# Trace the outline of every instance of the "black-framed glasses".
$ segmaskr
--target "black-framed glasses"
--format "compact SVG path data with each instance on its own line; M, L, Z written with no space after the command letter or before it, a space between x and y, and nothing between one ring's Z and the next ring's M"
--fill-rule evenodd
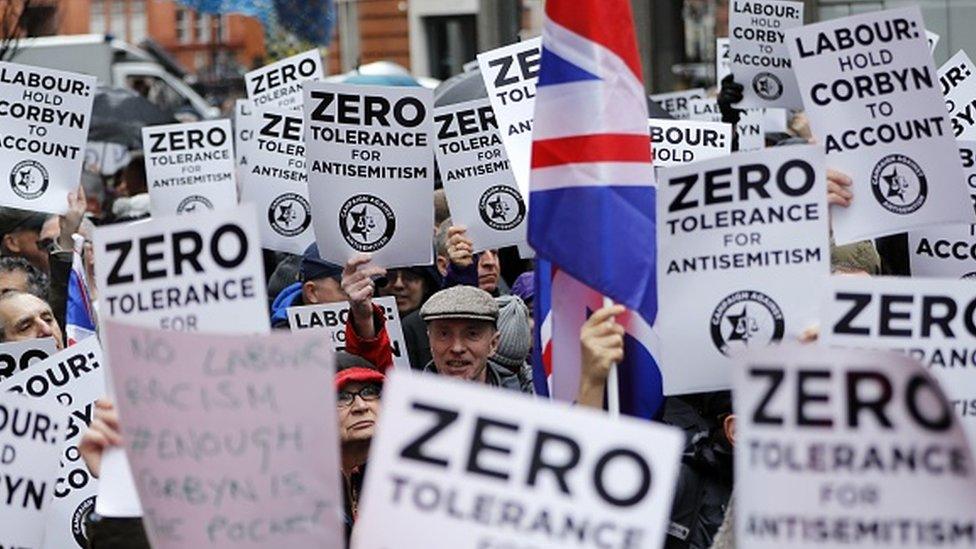
M358 396L365 402L370 402L378 400L381 394L381 386L377 385L366 385L357 392L354 392L342 390L337 393L337 407L344 408L351 406L356 396Z

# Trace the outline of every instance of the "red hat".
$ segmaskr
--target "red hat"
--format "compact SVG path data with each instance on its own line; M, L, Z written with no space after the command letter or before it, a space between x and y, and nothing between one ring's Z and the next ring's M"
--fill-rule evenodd
M371 368L361 367L353 367L337 372L334 378L335 388L337 391L341 390L347 385L352 382L373 383L378 383L382 384L385 380L385 376L377 370Z

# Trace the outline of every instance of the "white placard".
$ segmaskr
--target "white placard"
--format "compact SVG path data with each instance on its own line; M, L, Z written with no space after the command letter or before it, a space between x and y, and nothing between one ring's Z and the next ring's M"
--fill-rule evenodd
M330 334L329 339L336 351L344 351L346 338L346 324L350 309L348 302L288 307L287 314L291 331L300 331L310 329L320 329L327 330ZM390 296L372 298L373 303L382 307L385 315L385 326L390 338L394 367L409 369L410 365L406 344L396 304L395 298Z
M0 515L3 519L3 526L0 530L0 548L40 548L45 534L47 517L53 506L53 495L58 477L59 448L63 445L68 427L68 413L60 403L27 398L11 394L3 394L0 403L0 454L3 464L2 472L4 492L0 502Z
M0 386L4 380L30 368L38 362L47 358L56 352L56 343L52 337L0 343Z
M976 499L972 458L962 432L936 382L915 361L890 353L793 346L756 351L736 366L735 370L735 546L752 549L899 548L972 548Z
M256 110L251 102L245 99L239 99L235 101L234 122L235 146L235 164L242 170L249 165L249 161L245 152L250 141L254 139L258 130L256 118ZM238 182L242 179L238 177Z
M784 30L803 25L803 2L776 0L732 0L729 9L729 36L730 64L735 80L743 86L743 98L738 107L753 108L779 107L800 109L803 105L785 42Z
M498 123L500 136L504 145L522 196L528 196L535 94L541 57L541 38L534 38L478 54L477 58L482 77Z
M272 109L280 110L287 109L298 110L302 108L302 82L322 80L324 74L321 55L316 48L270 64L245 74L245 85L248 97L257 110Z
M526 240L526 206L512 171L512 167L504 148L490 101L486 98L435 108L434 115L437 134L436 159L452 216L453 225L464 225L476 251L520 244Z
M244 143L249 164L241 167L241 201L253 203L258 213L261 247L293 254L300 255L314 242L311 208L308 195L303 119L298 112L264 110L253 115L255 130L252 138Z
M743 109L740 114L739 121L736 125L739 149L735 152L746 152L760 150L765 148L765 134L766 128L765 109ZM688 109L688 118L692 120L721 122L722 116L716 100L712 98L692 99L687 102Z
M938 381L949 398L963 428L976 448L976 355L976 327L973 323L973 312L976 307L976 285L970 280L957 280L892 277L833 276L823 292L821 337L825 345L899 350L921 362Z
M923 277L976 279L976 225L960 224L934 226L908 233L909 258L911 275L915 277Z
M528 397L469 382L393 371L384 385L382 415L370 449L370 461L352 547L378 549L393 547L449 547L453 549L512 547L552 548L612 546L653 549L663 546L684 437L676 428L626 417L613 418L601 412ZM592 540L599 537L605 541L582 544L576 538Z
M143 146L145 153L147 184L150 196L152 217L162 217L187 213L202 213L234 207L237 203L237 189L235 179L233 136L229 119L221 119L191 123L144 127L142 131Z
M96 91L96 77L6 62L0 62L0 166L0 205L60 214L68 211L67 195L77 187L83 164L94 96Z
M97 228L95 234L96 286L99 290L100 316L166 330L230 333L262 333L270 331L264 273L253 207L242 205L235 208L202 215L156 218L142 223L109 225Z
M312 206L314 232L322 258L341 265L358 253L371 253L375 264L389 268L432 264L431 228L433 220L433 189L434 173L432 91L424 88L387 87L310 82L304 86L309 198Z
M931 51L933 54L940 40L940 35L937 34L926 29L925 33L927 42Z
M94 418L94 401L106 395L105 377L101 348L96 337L89 337L68 348L0 383L0 394L11 391L57 405L64 405L70 415L60 453L60 472L56 478L53 491L54 499L47 514L43 548L60 549L85 546L86 534L85 527L87 518L94 509L97 490L97 480L91 476L77 448L86 429Z
M787 41L814 137L825 148L829 165L853 179L853 194L858 197L847 208L832 208L833 239L840 245L936 223L976 222L962 183L961 166L941 97L918 6L836 19L787 31Z
M725 37L723 38L716 38L716 86L721 89L721 83L724 78L731 73L729 50L729 38Z
M694 88L680 91L654 94L649 95L649 98L660 106L664 110L670 114L676 119L689 119L690 101L705 99L707 95L704 88Z
M949 116L950 131L958 139L976 139L976 67L965 52L961 50L939 68L938 73L941 89Z
M682 120L649 119L649 126L653 164L657 167L673 166L727 155L731 153L731 125L718 122Z
M726 389L730 386L732 357L743 350L796 338L817 319L818 296L812 291L830 271L824 156L817 146L808 145L768 149L662 169L658 173L658 264L659 311L656 329L661 341L659 360L666 395Z

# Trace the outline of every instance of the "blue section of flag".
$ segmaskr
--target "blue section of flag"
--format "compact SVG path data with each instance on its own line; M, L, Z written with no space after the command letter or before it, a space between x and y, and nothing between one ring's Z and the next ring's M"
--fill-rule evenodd
M567 187L532 192L530 196L529 239L540 256L544 255L569 273L588 273L587 285L638 312L651 325L657 312L655 258L655 208L656 192L653 187L612 185Z
M624 359L618 366L618 378L620 410L622 414L647 419L653 419L660 409L664 401L662 377L660 370L649 349L637 339L625 332L624 347Z
M95 325L93 317L91 313L88 291L78 272L72 269L69 276L68 295L65 320L66 327L75 327L90 331L95 331Z
M546 371L543 356L545 346L548 342L544 341L541 332L544 323L551 313L551 300L552 270L549 262L541 258L536 258L534 268L534 283L533 312L534 326L533 335L534 339L532 359L534 393L539 396L550 397L548 384L550 373Z
M590 80L599 80L599 77L566 60L547 49L542 49L541 62L537 86L543 86Z

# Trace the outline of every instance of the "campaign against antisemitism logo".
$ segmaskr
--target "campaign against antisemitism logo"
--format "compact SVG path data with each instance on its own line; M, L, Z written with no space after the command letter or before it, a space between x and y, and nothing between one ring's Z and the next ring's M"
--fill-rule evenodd
M393 211L387 203L378 197L372 195L358 194L347 200L339 210L339 220L340 230L347 243L356 250L362 252L371 252L383 248L391 239L396 229L396 219Z
M201 205L204 209L213 211L215 209L212 201L205 197L200 195L192 195L181 200L177 207L177 214L190 213L195 213Z
M89 496L78 506L72 516L71 525L71 531L75 541L81 549L89 547L88 541L86 535L85 526L91 513L94 511L96 496Z
M11 188L15 194L24 199L31 200L43 196L47 189L49 184L49 174L47 169L40 163L35 160L26 160L16 163L10 173L10 182Z
M772 101L782 96L783 92L783 84L777 76L769 72L762 72L755 75L752 82L753 89L757 95L763 99Z
M311 210L309 202L300 194L289 192L279 196L272 201L268 209L268 220L271 227L275 232L283 236L288 237L299 235L307 229L311 222Z
M901 154L891 154L882 158L872 171L871 180L873 195L880 205L890 212L902 215L910 214L922 207L928 195L928 188L926 176L919 165L913 159Z
M503 231L512 229L520 224L525 218L526 209L523 201L519 193L515 188L505 185L496 185L487 189L482 195L479 201L479 212L482 220L493 229Z
M769 296L761 292L748 290L734 293L722 299L711 316L711 337L717 349L723 354L727 356L733 351L751 347L762 347L782 339L785 328L783 313L778 304Z

